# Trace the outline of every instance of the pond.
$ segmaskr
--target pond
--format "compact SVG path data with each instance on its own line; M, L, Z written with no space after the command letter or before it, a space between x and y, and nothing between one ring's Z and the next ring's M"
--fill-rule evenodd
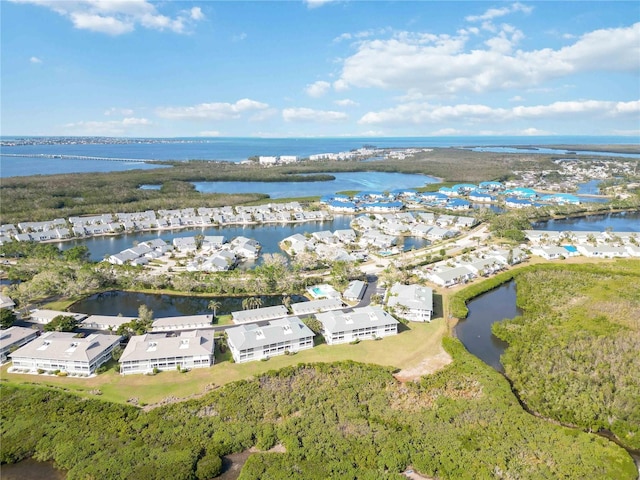
M389 191L400 188L414 188L423 186L430 183L438 183L438 179L424 175L418 174L375 172L327 172L327 174L334 176L336 180L308 182L194 182L197 191L204 193L259 193L268 194L272 199L320 196L346 191Z
M223 315L242 310L242 302L247 296L231 297L226 296L210 297L200 297L118 291L110 291L89 296L73 304L69 309L73 312L91 315L118 315L134 317L138 316L138 308L143 304L153 311L154 318L206 314L212 313L207 304L212 300L218 300L221 305L217 310L217 315ZM258 297L262 300L262 307L282 305L282 295L263 295ZM292 294L291 299L292 303L307 301L305 297Z
M471 300L466 304L469 311L467 318L459 321L455 328L456 335L468 351L498 371L504 373L500 358L507 347L507 343L493 335L491 331L491 324L506 319L511 319L521 314L521 310L516 305L516 282L512 280Z

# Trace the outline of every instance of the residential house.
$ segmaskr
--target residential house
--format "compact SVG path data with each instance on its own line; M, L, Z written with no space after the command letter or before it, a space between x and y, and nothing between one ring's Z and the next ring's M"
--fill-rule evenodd
M4 330L0 330L0 363L4 363L8 358L11 352L33 340L37 337L39 332L36 330L29 328L17 326L13 326Z
M8 296L1 294L0 295L0 309L2 308L6 308L11 309L15 306L15 302Z
M399 322L392 316L379 307L371 306L357 308L347 311L333 311L320 313L316 315L317 320L320 321L323 327L323 335L328 345L347 343L357 340L374 339L397 334L397 327Z
M429 272L425 275L427 279L441 286L448 287L461 283L465 283L471 280L475 277L475 274L462 265L461 267L455 267L442 270L436 270Z
M284 317L288 315L288 311L284 305L279 305L275 306L265 307L232 312L232 319L235 324L242 324L263 321L271 320Z
M136 317L112 316L100 315L91 315L79 323L79 327L88 329L107 330L115 331L122 325L138 318Z
M76 334L69 332L45 332L38 338L23 346L11 354L13 369L27 369L34 372L40 369L47 371L60 371L75 374L91 375L103 364L110 360L113 349L119 345L121 338L116 335L92 334L80 339Z
M367 284L363 281L359 280L355 280L350 283L345 291L344 290L343 296L346 300L350 301L359 302L362 298L366 290Z
M315 300L291 304L291 309L294 315L301 317L332 310L337 310L343 308L343 302L338 298L325 298L323 299Z
M192 315L182 316L166 317L155 319L152 324L151 331L156 332L189 330L204 329L211 328L213 319L211 314L202 314L200 315Z
M421 322L430 322L433 314L433 291L431 288L422 286L416 284L406 285L396 283L390 288L387 304L390 307L399 315L407 320Z
M227 335L227 343L236 363L243 363L249 361L265 359L271 357L313 348L313 340L314 334L297 316L270 321L268 325L260 326L253 324L230 328L226 331Z
M50 310L44 309L36 309L30 311L30 317L31 321L41 324L47 324L51 322L55 317L60 316L68 316L73 317L74 320L78 322L86 318L88 316L81 313L77 313L61 311Z
M120 358L120 373L124 375L137 373L141 374L150 373L155 370L166 371L181 369L204 368L212 366L214 362L214 331L197 331L182 332L177 336L165 334L154 333L131 337Z

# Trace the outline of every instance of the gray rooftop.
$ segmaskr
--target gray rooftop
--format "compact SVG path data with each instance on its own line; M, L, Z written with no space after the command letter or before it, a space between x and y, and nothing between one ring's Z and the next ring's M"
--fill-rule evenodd
M15 351L12 355L13 358L22 357L40 359L65 360L72 360L91 363L95 359L104 353L103 352L115 344L120 342L120 336L99 334L92 334L83 338L76 338L74 333L70 332L46 332L36 339Z
M80 321L86 318L86 314L70 312L50 310L44 309L36 309L29 312L32 318L44 319L50 321L54 318L58 316L68 316L73 317L76 321Z
M226 330L229 344L238 350L244 350L286 341L298 340L304 338L313 337L314 333L296 317L291 317L270 321L269 325L263 326L253 325L243 325Z
M316 317L323 325L325 329L331 332L342 331L351 331L359 328L378 327L390 324L397 324L398 322L395 318L381 308L373 306L366 306L368 307L355 308L348 312L340 311L334 311L316 314Z
M113 316L97 315L91 315L81 322L80 323L80 327L85 327L102 329L106 329L110 326L116 328L123 324L127 323L138 318L136 317Z
M433 290L430 288L421 286L416 284L406 285L396 283L391 287L388 303L389 307L394 307L397 305L403 305L410 309L419 310L426 310L433 311Z
M32 335L36 334L38 332L30 328L15 326L13 326L5 330L0 330L0 351L2 351L6 348L27 338Z
M346 298L352 298L360 300L366 288L366 283L360 280L355 280L350 283L348 287L342 295Z
M166 336L169 334L158 333L154 333L131 337L120 358L120 362L142 361L159 358L212 355L214 351L214 331L197 331L183 332L178 336Z
M315 313L319 312L339 309L343 307L343 304L341 300L337 298L326 298L324 299L314 300L306 302L302 302L291 304L291 308L294 314L295 315L299 315Z
M153 329L160 327L167 327L188 328L197 328L203 324L212 324L212 314L203 314L201 315L180 316L159 318L154 320L152 324Z
M287 316L288 312L284 305L279 305L275 306L231 312L234 323L243 323L260 321L265 320L270 320Z

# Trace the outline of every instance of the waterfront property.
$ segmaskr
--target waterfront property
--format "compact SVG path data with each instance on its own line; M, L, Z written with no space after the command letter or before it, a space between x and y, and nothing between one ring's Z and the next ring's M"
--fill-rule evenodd
M211 328L213 318L213 314L203 314L201 315L196 315L178 316L160 318L153 320L151 332L191 330Z
M59 316L68 316L73 318L77 322L81 321L86 318L85 314L69 312L44 309L35 309L30 311L30 315L31 321L42 324L46 324L50 323L53 319Z
M27 370L32 373L40 370L65 372L69 374L91 375L103 364L110 360L113 349L120 344L121 337L113 335L93 334L83 338L78 338L76 334L64 332L47 332L23 346L11 354L13 365L12 370Z
M415 284L406 285L395 283L390 290L387 305L404 318L411 321L426 322L430 322L433 314L433 289Z
M288 311L284 305L277 305L275 306L266 307L232 312L232 319L234 323L239 324L249 323L261 321L266 321L284 317L288 315Z
M314 300L306 302L302 302L291 304L291 309L294 315L299 316L305 316L327 311L335 310L343 308L343 302L338 298L323 298L325 299Z
M179 336L162 333L150 333L138 336L132 336L120 358L120 373L124 375L137 373L141 374L150 373L156 370L164 371L180 369L205 368L214 364L214 331L197 331L181 332Z
M0 330L0 363L4 363L12 351L33 340L37 337L39 331L29 328L16 326L12 326L5 330Z
M289 317L270 321L268 325L260 326L253 324L234 327L227 330L227 342L235 362L240 363L255 360L265 359L271 357L313 348L313 332L296 317Z
M392 316L379 307L367 306L368 307L356 308L349 311L335 311L320 313L315 316L321 322L323 327L323 335L328 345L343 343L347 343L358 340L374 339L397 334L397 327L399 322Z
M102 330L107 330L116 331L122 324L128 323L137 318L138 317L111 316L103 315L91 315L80 322L79 327L84 328Z

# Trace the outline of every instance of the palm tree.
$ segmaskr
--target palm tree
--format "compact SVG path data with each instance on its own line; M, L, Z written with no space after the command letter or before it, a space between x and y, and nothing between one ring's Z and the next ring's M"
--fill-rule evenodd
M262 306L262 300L258 297L248 297L243 300L242 305L243 309L245 310L250 309L254 309L258 308Z
M291 298L289 295L284 295L282 298L282 303L285 307L285 308L289 309L291 304L292 299Z
M208 309L212 311L213 312L212 317L212 323L215 322L216 318L217 309L221 307L221 302L220 302L216 300L211 300L208 304Z

